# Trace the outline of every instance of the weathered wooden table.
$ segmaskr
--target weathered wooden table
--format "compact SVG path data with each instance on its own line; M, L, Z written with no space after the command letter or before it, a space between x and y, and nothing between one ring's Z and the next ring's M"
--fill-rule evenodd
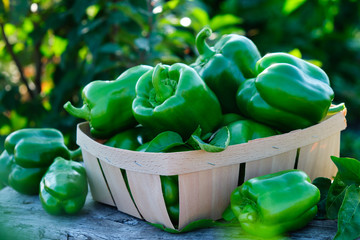
M7 186L6 188L0 190L0 240L66 240L98 240L137 239L203 239L207 240L212 239L260 239L245 235L238 227L221 227L202 229L187 233L181 234L171 234L160 230L150 225L143 221L122 213L115 208L94 202L90 194L87 199L85 206L79 214L74 216L52 216L47 214L42 208L38 196L28 196L19 194ZM326 220L325 221L313 220L308 226L301 230L292 233L287 237L281 239L296 239L300 240L317 239L332 239L336 232L337 226L336 221Z

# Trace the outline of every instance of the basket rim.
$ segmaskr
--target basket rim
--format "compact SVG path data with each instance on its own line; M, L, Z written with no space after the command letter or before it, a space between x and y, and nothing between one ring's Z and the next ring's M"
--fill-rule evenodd
M317 124L304 129L295 130L288 133L253 140L246 143L234 145L230 146L222 152L212 153L201 150L197 150L184 152L162 153L140 152L116 148L105 145L90 136L89 122L78 123L77 127L77 143L83 151L86 151L97 158L108 163L113 166L127 170L151 174L168 175L176 175L212 169L261 159L271 157L312 144L338 133L346 128L346 109Z

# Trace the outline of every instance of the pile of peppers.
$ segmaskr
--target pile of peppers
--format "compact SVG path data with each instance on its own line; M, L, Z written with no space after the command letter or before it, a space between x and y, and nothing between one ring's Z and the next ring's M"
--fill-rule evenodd
M195 62L190 65L179 63L168 65L160 63L153 67L141 65L128 69L115 80L90 82L82 91L83 106L76 108L68 101L64 106L65 110L76 117L89 121L92 137L106 139L105 145L128 150L150 152L176 152L196 150L200 149L211 152L223 151L230 145L245 143L254 139L267 137L309 127L322 121L326 116L343 109L343 105L331 108L334 94L326 73L320 68L304 60L285 53L269 53L262 57L255 44L249 38L235 34L224 35L212 46L208 45L206 40L212 35L212 29L205 27L197 34L195 44L199 54ZM163 194L170 218L176 227L179 219L179 199L178 176L160 176ZM277 199L289 187L289 192L299 190L301 195L307 195L307 190L293 183L297 181L305 181L304 173L288 172L278 181L285 187L272 195ZM247 225L243 214L234 207L234 211L245 230L251 225L265 229L270 229L269 222L259 220ZM269 176L268 180L255 180L244 183L241 192L248 185L254 187L253 182L258 181L263 193L272 184ZM283 199L281 203L282 211L287 212L294 208L294 201ZM257 210L256 201L245 200L247 206L239 205L250 211L251 205L255 210L249 215L253 216ZM121 169L126 184L131 196L131 190L127 182L126 169ZM310 215L301 222L309 221L317 211L313 208ZM317 194L311 203L316 205ZM284 231L291 230L291 228L278 228ZM249 190L251 194L259 195ZM279 218L279 225L283 219ZM235 196L234 201L239 202ZM253 198L250 194L247 198Z
M334 96L328 77L322 69L304 60L285 53L269 53L262 57L255 44L249 38L235 34L224 35L212 46L207 45L207 40L212 34L210 27L205 27L197 34L195 44L200 56L190 65L179 63L168 65L160 63L155 66L140 65L128 69L114 80L99 80L91 82L82 90L83 106L75 107L68 101L63 108L73 116L84 119L89 122L92 137L103 141L108 146L135 151L152 152L176 152L198 150L217 152L225 150L228 146L309 127L320 122L328 115L343 109L342 105L333 108L332 103ZM9 135L5 142L5 149L0 158L0 181L24 194L38 194L40 189L40 198L45 210L51 214L74 213L78 212L84 204L87 192L86 172L82 165L70 160L74 153L68 150L64 144L62 134L54 129L24 129ZM303 226L315 216L319 193L316 187L312 185L304 172L293 170L251 179L235 189L231 197L231 212L243 229L249 233L266 237L282 233ZM171 220L176 227L179 220L179 197L178 176L160 176L164 200ZM125 169L121 169L124 180L131 195ZM269 191L275 187L277 191Z
M6 137L4 145L5 149L0 156L0 183L10 187L22 194L31 195L39 195L42 202L43 209L50 214L57 215L64 213L70 214L74 214L80 211L84 204L88 190L85 169L80 163L72 161L71 159L76 159L82 154L80 149L72 151L68 149L64 142L64 138L61 132L53 128L27 128L15 131Z

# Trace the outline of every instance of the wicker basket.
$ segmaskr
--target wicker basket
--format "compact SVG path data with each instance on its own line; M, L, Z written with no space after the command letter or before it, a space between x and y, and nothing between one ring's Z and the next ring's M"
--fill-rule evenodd
M117 207L120 211L153 223L160 223L169 228L174 228L167 212L161 189L160 175L179 175L179 192L180 212L178 229L181 229L190 222L201 219L219 219L229 203L230 195L233 190L238 184L240 166L245 168L244 180L257 176L282 170L295 168L304 170L312 179L320 176L327 177L333 177L337 170L335 165L331 162L330 155L339 156L340 140L340 132L346 128L345 110L325 120L318 124L305 129L293 131L285 134L255 140L242 144L229 146L225 151L217 153L209 153L202 150L176 153L146 153L119 149L106 146L90 137L88 123L79 124L77 130L77 143L81 148L92 195L96 201ZM129 193L120 170L125 168L133 199Z

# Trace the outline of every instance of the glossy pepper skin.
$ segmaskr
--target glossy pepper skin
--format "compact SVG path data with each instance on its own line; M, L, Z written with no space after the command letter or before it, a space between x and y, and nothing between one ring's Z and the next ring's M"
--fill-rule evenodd
M206 39L212 34L212 30L207 26L200 31L196 37L196 46L200 55L197 59L195 63L190 65L195 69L218 98L224 113L239 112L236 103L236 92L240 85L245 79L255 77L255 65L261 56L255 44L249 39L243 36L235 34L224 35L213 47L209 47L206 42Z
M161 183L163 194L164 199L169 216L173 224L177 225L179 220L179 192L178 181L178 177L179 176L176 175L172 176L160 176Z
M306 128L319 122L325 117L335 94L329 84L329 80L325 72L317 66L291 55L284 53L273 53L266 55L257 62L256 67L256 78L249 79L240 85L236 98L239 109L242 114L246 116L284 132L288 132L292 130Z
M171 66L159 64L153 69L144 74L139 80L136 86L136 97L133 103L132 107L134 115L137 121L145 127L151 128L158 132L169 131L173 131L179 133L185 140L191 135L199 125L204 133L210 132L216 128L222 119L221 108L217 98L194 69L182 63L177 63Z
M150 129L145 128L141 126L137 126L139 127L132 128L119 133L115 135L109 139L104 143L105 145L117 148L129 150L135 150L146 142L150 141L152 138L156 136L156 134Z
M238 220L243 230L251 234L263 237L272 237L290 231L304 227L308 222L314 218L317 212L317 204L320 199L320 192L316 186L312 185L309 177L301 170L287 170L250 179L240 186L235 189L231 195L231 209Z
M46 212L53 215L70 214L74 214L80 211L84 205L88 191L86 171L84 167L78 162L67 160L61 157L57 157L44 175L40 183L40 199L43 207Z
M64 106L65 110L72 115L76 117L85 119L89 122L91 129L91 134L97 138L106 138L110 137L116 133L129 128L134 127L137 123L133 116L131 106L135 96L135 86L138 80L145 72L149 71L152 67L144 65L138 65L140 66L133 67L122 73L116 80L110 81L94 81L86 85L82 92L82 97L84 104L80 109L73 106L68 101Z
M65 158L69 158L77 153L71 151L65 146L63 136L61 132L55 129L47 128L29 128L16 131L7 136L4 145L5 149L0 157L0 179L4 184L8 185L20 193L31 195L39 193L39 184L42 177L48 168L52 163L56 157L60 156Z
M273 136L278 134L278 132L274 129L260 123L258 123L252 120L248 120L244 119L245 120L239 120L229 123L227 126L229 130L230 134L230 141L229 145L231 145L245 143L251 140Z

